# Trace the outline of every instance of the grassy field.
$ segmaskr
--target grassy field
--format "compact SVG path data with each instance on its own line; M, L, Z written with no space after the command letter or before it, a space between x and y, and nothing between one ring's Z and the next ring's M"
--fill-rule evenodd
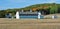
M4 18L0 18L0 29L60 29L60 19L12 19Z

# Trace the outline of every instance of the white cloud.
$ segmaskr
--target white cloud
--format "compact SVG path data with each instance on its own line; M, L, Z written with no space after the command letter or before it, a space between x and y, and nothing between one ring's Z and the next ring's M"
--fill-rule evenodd
M20 3L28 1L26 0L7 0L7 1L15 3Z
M55 0L46 0L41 3L55 3Z

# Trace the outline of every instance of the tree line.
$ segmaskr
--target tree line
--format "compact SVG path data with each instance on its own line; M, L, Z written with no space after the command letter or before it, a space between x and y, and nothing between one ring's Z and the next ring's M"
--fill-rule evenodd
M51 4L50 3L45 3L45 4L35 4L35 5L28 6L23 8L14 8L14 9L0 10L0 18L5 17L5 14L7 14L7 13L12 13L12 16L16 14L16 11L19 11L19 10L30 10L30 9L34 11L36 11L38 9L38 10L43 10L44 9L44 10L49 10L49 14L55 14L55 13L60 13L60 4L52 3ZM34 10L33 9L34 9ZM36 10L35 9L36 9Z

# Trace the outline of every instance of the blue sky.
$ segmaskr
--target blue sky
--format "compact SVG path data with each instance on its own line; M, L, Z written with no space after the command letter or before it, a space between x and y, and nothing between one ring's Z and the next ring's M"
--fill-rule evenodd
M47 3L60 3L60 0L0 0L0 10L2 10L12 8L22 8L28 6L35 4Z

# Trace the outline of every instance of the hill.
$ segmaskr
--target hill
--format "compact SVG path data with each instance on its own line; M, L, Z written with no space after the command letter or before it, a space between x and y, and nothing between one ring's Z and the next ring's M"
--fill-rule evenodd
M13 16L16 12L16 11L25 10L26 11L31 9L32 11L33 9L33 12L38 10L39 11L45 10L48 14L49 11L49 14L60 13L60 9L59 11L60 7L60 4L52 3L47 3L43 4L37 4L29 6L22 8L16 8L12 9L0 10L0 17L4 17L3 16L8 13L12 13Z

